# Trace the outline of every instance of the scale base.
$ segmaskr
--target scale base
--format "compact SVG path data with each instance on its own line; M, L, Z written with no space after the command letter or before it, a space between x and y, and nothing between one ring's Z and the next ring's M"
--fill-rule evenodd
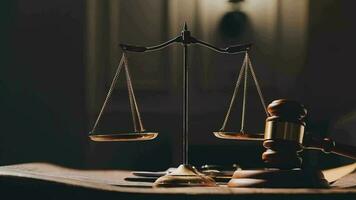
M315 170L293 169L289 170L271 169L262 169L260 170L239 170L235 171L231 179L228 183L228 187L239 187L272 188L328 188L329 186L328 182L324 177L321 171Z
M214 180L211 178L198 172L193 166L181 164L177 169L172 172L157 179L154 184L154 187L212 187L217 186Z

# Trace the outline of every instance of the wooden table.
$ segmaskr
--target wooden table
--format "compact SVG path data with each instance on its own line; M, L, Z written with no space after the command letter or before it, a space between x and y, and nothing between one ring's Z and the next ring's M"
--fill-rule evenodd
M356 188L304 189L279 189L257 188L229 188L225 186L205 188L201 187L189 188L152 188L152 183L134 183L125 181L124 178L131 175L131 171L113 170L84 170L72 169L44 163L30 163L26 164L14 165L0 167L0 199L7 197L13 199L35 198L36 199L133 199L137 200L142 199L153 199L157 200L164 199L254 199L286 199L290 200L297 199L348 199L356 200Z

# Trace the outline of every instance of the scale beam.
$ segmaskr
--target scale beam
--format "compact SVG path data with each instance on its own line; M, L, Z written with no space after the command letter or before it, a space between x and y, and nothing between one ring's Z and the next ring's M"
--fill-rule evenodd
M191 36L190 31L186 29L186 25L185 28L181 33L182 34L172 39L160 44L153 46L146 47L144 46L140 46L125 44L120 44L120 46L124 51L135 52L151 52L160 50L172 45L176 43L180 43L184 45L195 44L206 47L214 51L219 53L230 54L235 54L244 52L249 51L252 46L252 44L251 43L239 45L235 45L229 46L225 48L220 48Z

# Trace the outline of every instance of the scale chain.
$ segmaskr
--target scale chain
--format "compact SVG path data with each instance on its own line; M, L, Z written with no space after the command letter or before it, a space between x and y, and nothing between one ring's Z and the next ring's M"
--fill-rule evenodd
M104 110L106 106L108 101L110 98L113 91L114 87L116 83L124 62L124 56L123 54L119 63L111 84L106 97L97 118L91 131L93 133L97 127L98 124L100 120Z
M237 94L241 81L245 68L247 64L246 55L244 60L238 76L238 77L234 90L230 103L226 116L225 116L223 124L221 128L220 129L221 131L225 130L226 125L230 115L232 108L233 105L236 98Z
M269 116L269 114L267 110L267 107L266 106L264 97L263 97L261 88L259 84L253 68L251 61L249 57L246 52L246 54L248 58L248 67L250 70L254 81L256 86L257 91L259 95L261 103L263 107L267 117Z
M228 110L224 119L222 127L221 126L220 131L224 131L226 127L227 122L230 116L231 110L237 96L237 93L243 77L244 77L244 86L243 101L242 106L241 123L241 127L240 132L243 133L246 131L244 130L246 121L245 122L246 106L247 91L248 75L248 70L250 70L253 79L262 105L265 112L267 116L269 116L263 95L262 96L262 91L258 81L254 70L250 59L248 53L246 51L245 55L242 67L241 67L237 81L234 90L230 103Z
M141 132L145 131L143 127L142 119L140 115L139 109L136 100L134 92L130 75L128 66L128 62L126 54L123 54L124 58L124 63L126 75L127 84L129 96L130 104L133 120L135 132ZM137 117L139 128L140 129L137 129L137 125L136 118Z
M246 66L245 64L244 80L244 84L243 99L242 111L241 118L241 127L240 131L241 133L245 133L245 129L244 131L245 125L245 120L246 104L247 103L246 100L247 95L248 73L248 54L246 51L245 58L247 62Z
M128 95L129 99L131 113L133 122L134 130L136 132L138 131L136 119L135 107L134 106L132 93L130 85L131 81L130 83L128 68L127 67L127 59L125 55L124 58L125 56L124 63L124 68L126 76L126 82L128 91Z
M109 89L106 97L97 118L91 131L93 133L96 129L101 118L104 110L112 94L114 88L117 81L123 65L125 67L124 68L126 76L127 85L129 98L131 111L133 119L134 128L135 132L141 132L145 131L143 127L143 125L139 110L134 93L131 78L129 73L127 57L125 53L126 52L124 52L119 63L112 82ZM136 117L137 117L139 128L137 128L137 126Z

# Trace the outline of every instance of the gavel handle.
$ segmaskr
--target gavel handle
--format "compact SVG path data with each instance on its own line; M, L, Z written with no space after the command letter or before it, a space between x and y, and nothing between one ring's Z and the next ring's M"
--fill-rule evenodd
M317 149L321 150L326 153L332 153L346 157L356 160L356 147L354 146L337 143L333 140L329 138L318 138L307 136L303 142L305 144L303 144L305 149Z

